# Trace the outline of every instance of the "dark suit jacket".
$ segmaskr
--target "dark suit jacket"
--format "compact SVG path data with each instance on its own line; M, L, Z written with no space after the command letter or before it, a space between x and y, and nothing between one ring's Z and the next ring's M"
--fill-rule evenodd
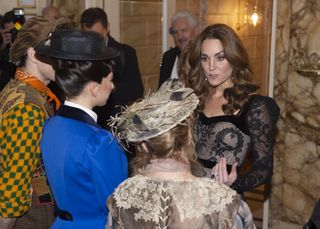
M10 79L14 78L16 69L16 66L12 63L9 60L9 45L2 50L0 52L0 91L1 91L10 80Z
M158 87L160 87L164 81L165 81L169 78L170 78L173 68L176 57L179 56L180 52L180 49L177 47L170 49L163 54L162 61L160 67L160 75Z
M114 48L120 51L120 56L115 59L115 64L113 67L115 90L110 96L108 100L106 105L102 107L95 107L94 110L98 116L98 124L103 127L108 129L107 126L107 121L111 115L113 116L120 111L119 105L122 106L128 105L143 96L144 91L140 73L137 59L136 50L130 46L125 44L120 43L110 36L109 35L107 46Z

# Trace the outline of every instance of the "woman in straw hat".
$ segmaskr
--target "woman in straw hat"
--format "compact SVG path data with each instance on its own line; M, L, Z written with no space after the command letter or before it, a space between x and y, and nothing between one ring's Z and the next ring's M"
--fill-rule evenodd
M95 32L72 29L55 31L51 36L49 44L36 47L37 54L51 57L52 65L56 73L56 81L63 90L66 96L66 101L59 109L56 115L49 119L44 128L40 145L43 155L44 162L50 187L57 205L57 218L51 228L73 228L82 229L93 228L97 229L104 228L107 222L108 211L105 204L107 198L114 190L127 176L127 160L124 152L110 133L97 124L97 115L92 111L93 107L105 105L113 87L112 59L118 56L118 51L106 47L102 36Z
M250 210L237 193L225 185L208 178L199 178L193 175L193 171L197 169L197 164L191 130L193 119L192 115L198 104L198 99L191 88L180 88L163 88L141 101L135 103L113 120L114 130L117 136L125 141L135 143L137 151L132 163L134 176L121 183L109 199L107 204L115 223L108 227L125 228L174 228L193 229L200 228L204 229L215 228L255 228Z

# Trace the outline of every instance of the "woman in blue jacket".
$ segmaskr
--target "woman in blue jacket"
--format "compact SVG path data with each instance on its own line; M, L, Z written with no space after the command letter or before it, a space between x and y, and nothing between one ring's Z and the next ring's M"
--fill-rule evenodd
M60 30L52 34L49 45L39 45L36 49L37 55L46 60L48 56L56 73L56 81L63 90L66 96L66 101L59 109L56 115L49 119L45 125L40 145L49 183L57 206L57 217L51 228L75 228L79 229L84 228L104 228L107 222L108 211L106 207L106 199L122 181L127 178L127 160L124 152L110 133L96 124L97 115L92 111L93 107L104 105L113 89L112 59L119 55L116 50L105 47L102 36L94 32L70 29L68 30Z

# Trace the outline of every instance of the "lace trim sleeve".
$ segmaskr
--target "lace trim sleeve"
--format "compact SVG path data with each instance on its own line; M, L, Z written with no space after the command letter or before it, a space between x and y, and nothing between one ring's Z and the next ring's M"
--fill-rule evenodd
M251 190L260 185L267 183L270 179L273 173L273 150L275 127L277 121L279 116L279 108L272 98L261 96L256 96L250 101L246 117L247 126L249 130L251 139L251 143L250 152L252 155L253 161L252 170L242 176L238 176L238 178L232 186L233 189L240 193Z

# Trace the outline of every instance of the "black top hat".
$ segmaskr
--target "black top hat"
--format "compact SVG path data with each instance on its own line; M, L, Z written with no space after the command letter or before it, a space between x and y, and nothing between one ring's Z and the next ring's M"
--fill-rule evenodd
M41 55L48 56L59 59L72 60L105 60L114 58L119 55L119 51L115 50L116 49L106 47L106 45L102 36L96 32L76 29L64 29L53 32L48 45L42 44L35 47L36 52Z

